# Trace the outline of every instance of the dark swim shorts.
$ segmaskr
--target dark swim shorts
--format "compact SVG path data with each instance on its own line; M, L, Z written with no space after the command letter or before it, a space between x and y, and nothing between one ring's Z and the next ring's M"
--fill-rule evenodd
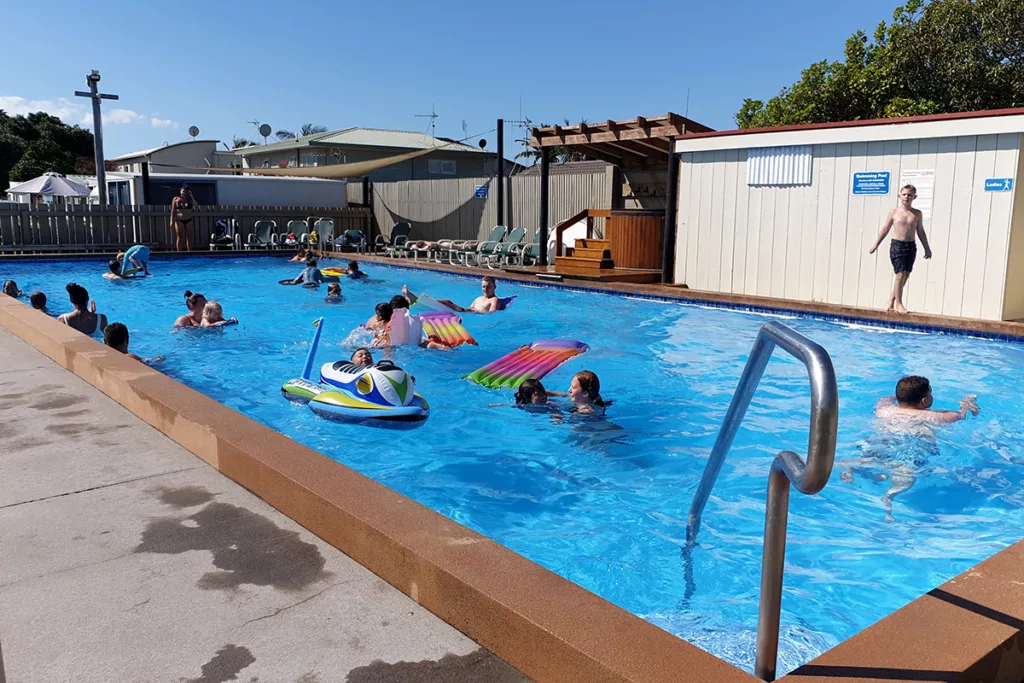
M916 241L907 241L892 239L890 246L890 259L896 274L903 272L912 272L917 252Z

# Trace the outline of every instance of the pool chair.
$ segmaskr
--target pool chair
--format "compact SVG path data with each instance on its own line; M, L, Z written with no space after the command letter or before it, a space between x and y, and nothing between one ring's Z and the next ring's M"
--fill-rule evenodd
M341 251L353 251L359 253L364 253L366 249L367 241L365 234L361 230L355 229L349 229L336 240L335 245L336 250Z
M485 249L489 251L502 242L507 234L507 228L503 226L495 226L491 230L487 240L479 241L475 240L469 241L452 241L447 248L448 259L451 265L480 265L479 257L480 251ZM471 261L475 260L476 264Z
M260 220L255 223L254 228L254 232L248 234L246 242L244 246L246 250L259 249L268 249L273 248L273 234L276 228L276 222L272 220Z
M404 222L394 224L390 237L383 235L378 235L374 244L374 252L381 251L388 256L393 258L396 254L396 248L404 246L411 231L411 224Z
M239 248L239 238L237 234L237 227L234 218L221 218L216 221L214 231L211 235L209 245L210 251L223 250L230 250Z
M294 233L299 241L304 244L300 236L307 235L309 228L305 220L291 220L286 224L285 234Z
M319 236L319 247L322 253L326 252L327 247L333 247L335 226L333 220L328 218L321 218L314 223L314 228Z
M515 228L507 235L503 241L491 247L483 248L477 252L477 260L491 269L500 268L511 263L518 251L524 246L522 242L526 235L526 228Z
M435 256L440 254L439 242L428 240L421 240L417 241L407 241L405 247L406 254L413 257L414 261L419 261L421 256L427 261L431 261ZM436 258L440 263L440 256Z
M507 264L516 264L522 266L526 266L528 262L535 263L539 261L540 251L540 234L538 229L535 233L533 241L528 244L520 244L518 248L508 257Z

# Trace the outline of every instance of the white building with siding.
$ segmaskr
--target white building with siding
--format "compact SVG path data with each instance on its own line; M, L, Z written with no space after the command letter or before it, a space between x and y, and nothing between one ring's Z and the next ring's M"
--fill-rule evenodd
M893 278L886 240L875 255L867 254L890 209L896 206L900 186L914 184L934 258L925 261L921 248L903 299L911 311L994 320L1024 319L1024 160L1021 150L1024 131L1024 109L694 134L678 138L674 149L680 155L675 266L675 281L688 284L692 289L885 309Z

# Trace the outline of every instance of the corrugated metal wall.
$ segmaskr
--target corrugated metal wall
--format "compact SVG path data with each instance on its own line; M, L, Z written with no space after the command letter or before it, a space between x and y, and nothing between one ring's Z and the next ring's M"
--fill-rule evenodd
M867 254L890 209L896 205L901 170L935 169L935 187L931 218L923 223L935 257L925 261L921 249L903 300L911 311L997 320L1002 318L1013 192L984 192L984 178L1015 176L1021 137L1013 134L916 140L815 145L810 187L752 187L747 184L746 149L682 154L677 225L676 280L697 289L877 308L886 307L893 276L886 241L874 256ZM891 194L880 196L851 194L852 173L862 171L891 171Z
M389 235L395 223L408 222L413 226L412 239L485 239L496 222L497 210L496 178L437 179L373 183L375 219L381 232ZM551 175L549 181L549 214L551 227L585 209L611 209L611 169L603 172ZM506 179L506 202L505 223L509 228L523 227L528 229L528 239L532 239L539 224L540 175L517 175ZM476 186L487 186L487 199L475 198Z

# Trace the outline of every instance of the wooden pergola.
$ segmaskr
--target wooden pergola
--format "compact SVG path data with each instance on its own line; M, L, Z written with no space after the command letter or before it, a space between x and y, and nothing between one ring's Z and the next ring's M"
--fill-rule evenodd
M540 243L545 246L540 250L540 266L547 267L549 172L551 149L561 147L577 151L589 158L610 163L625 171L654 171L666 169L668 176L666 206L663 218L654 218L651 211L613 210L610 217L616 219L615 236L612 240L599 240L601 249L578 249L581 254L593 253L593 264L586 264L574 254L571 258L556 257L556 273L578 271L586 266L602 274L614 269L614 255L611 250L605 251L614 242L644 245L651 240L652 220L661 224L653 226L654 234L660 233L660 247L652 257L660 261L661 281L670 283L672 278L675 223L675 186L678 175L678 163L673 152L674 139L687 134L713 132L711 128L669 111L667 115L597 123L581 123L575 126L555 126L533 129L530 145L540 150Z
M666 115L596 123L584 123L574 126L554 126L532 130L531 146L540 149L561 146L580 152L589 158L614 164L623 170L659 170L667 167L674 138L690 133L711 132L711 128L671 112Z

